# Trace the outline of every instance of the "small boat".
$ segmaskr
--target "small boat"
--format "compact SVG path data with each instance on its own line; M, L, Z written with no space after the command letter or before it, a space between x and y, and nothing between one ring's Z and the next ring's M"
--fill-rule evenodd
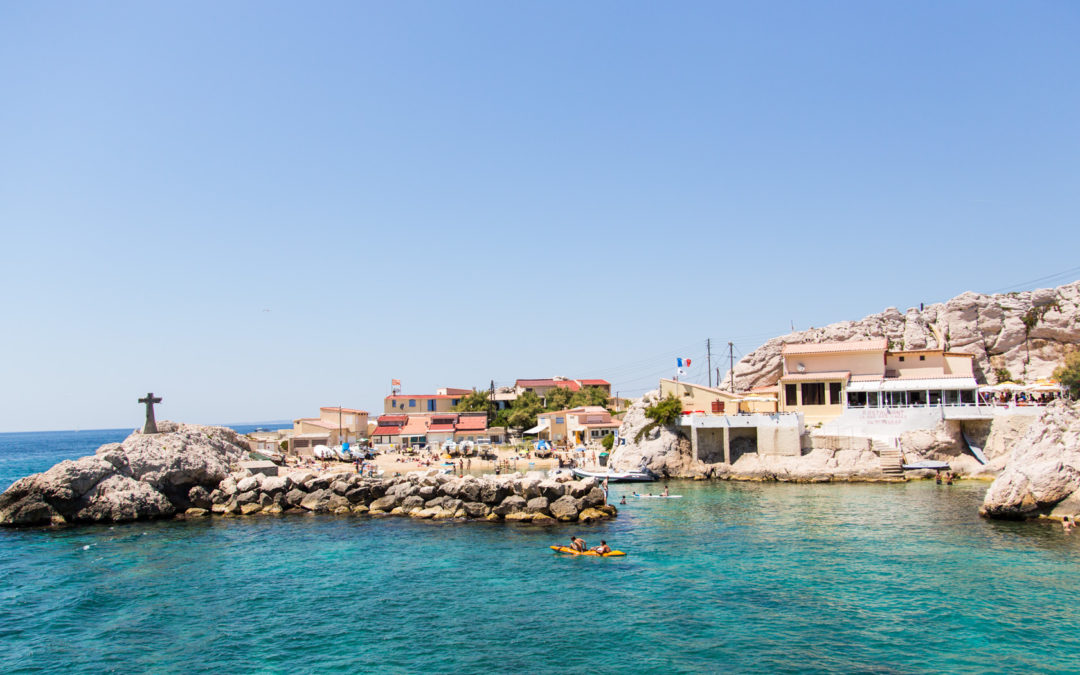
M926 460L921 462L913 464L906 464L902 465L903 470L947 470L951 467L947 462L932 460Z
M604 554L597 553L596 551L590 550L582 552L576 550L568 547L556 545L553 545L549 547L556 552L582 556L605 557L615 557L624 556L627 554L616 549Z
M658 480L659 476L653 472L644 468L637 471L613 472L594 472L575 468L573 471L574 476L579 479L593 477L599 480L606 480L610 483L643 482L654 482Z

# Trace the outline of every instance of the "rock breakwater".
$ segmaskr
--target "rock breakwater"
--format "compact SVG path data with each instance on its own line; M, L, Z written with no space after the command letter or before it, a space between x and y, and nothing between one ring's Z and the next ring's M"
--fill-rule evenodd
M197 495L196 505L184 512L188 518L212 514L230 515L277 514L288 512L359 514L371 516L406 516L419 519L448 520L454 519L543 523L603 520L616 515L615 507L606 504L605 494L596 480L541 479L517 474L479 478L469 475L458 477L434 472L414 472L404 476L385 479L363 477L351 472L329 473L297 472L281 476L267 476L241 471L230 475L211 493Z
M162 422L158 434L134 433L121 443L105 444L92 456L62 462L46 471L19 479L0 495L0 526L29 526L116 522L182 516L277 514L289 512L384 515L400 515L426 519L459 519L543 523L602 520L617 515L596 480L541 479L517 474L479 478L471 476L457 477L429 472L390 478L364 478L352 472L312 472L301 470L274 477L237 468L248 452L246 440L228 428Z

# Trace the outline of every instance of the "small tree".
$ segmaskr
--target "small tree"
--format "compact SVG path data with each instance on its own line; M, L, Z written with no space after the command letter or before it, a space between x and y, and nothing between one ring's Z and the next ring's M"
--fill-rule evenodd
M1012 381L1012 376L1010 372L1007 368L1002 367L994 369L995 380L999 384L1008 381Z
M548 411L554 411L563 410L571 407L571 401L575 394L567 388L557 387L548 391L545 396L545 409Z
M518 429L525 429L536 425L537 415L544 410L541 400L534 392L525 392L519 396L510 409L506 417L506 421L509 426Z
M489 403L489 391L473 391L460 399L454 410L458 412L479 412L488 411Z
M1073 352L1066 357L1063 365L1054 370L1053 376L1058 382L1067 388L1067 396L1073 400L1080 400L1080 352Z
M602 388L593 386L589 386L581 389L573 394L569 402L569 407L592 406L606 406L609 398L607 392Z
M615 436L614 438L614 434L610 434L603 437L600 442L604 449L610 451L613 447Z
M671 394L663 400L646 408L645 415L652 421L644 426L635 436L635 442L639 442L644 436L658 426L671 426L677 421L682 411L682 402Z

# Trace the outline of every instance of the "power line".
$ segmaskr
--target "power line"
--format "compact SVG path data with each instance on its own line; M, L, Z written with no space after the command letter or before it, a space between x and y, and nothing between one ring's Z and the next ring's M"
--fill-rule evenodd
M1062 277L1071 277L1080 274L1080 266L1076 266L1059 272L1042 277L999 288L989 291L991 294L1014 290L1020 288L1030 288L1032 285L1052 280L1058 279Z

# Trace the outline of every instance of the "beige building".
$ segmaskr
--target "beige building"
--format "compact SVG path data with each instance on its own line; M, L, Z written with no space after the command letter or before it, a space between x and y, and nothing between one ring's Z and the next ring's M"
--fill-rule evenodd
M539 413L537 426L525 432L535 434L554 443L583 444L598 442L605 436L613 434L621 425L620 421L612 419L611 413L601 406L584 406L567 410Z
M888 342L883 338L873 340L821 343L787 344L782 347L783 372L778 384L780 411L803 412L807 424L826 422L852 408L887 408L956 405L974 405L977 385L974 378L973 355L939 350L888 351Z
M384 398L384 413L389 414L401 413L410 414L441 413L453 412L455 408L464 396L473 393L472 389L449 388L440 388L433 394L410 395L394 394Z
M335 447L345 442L354 443L368 437L368 412L356 409L333 406L321 407L319 418L301 418L295 419L289 448L290 452L303 455L311 455L313 447L320 445Z

